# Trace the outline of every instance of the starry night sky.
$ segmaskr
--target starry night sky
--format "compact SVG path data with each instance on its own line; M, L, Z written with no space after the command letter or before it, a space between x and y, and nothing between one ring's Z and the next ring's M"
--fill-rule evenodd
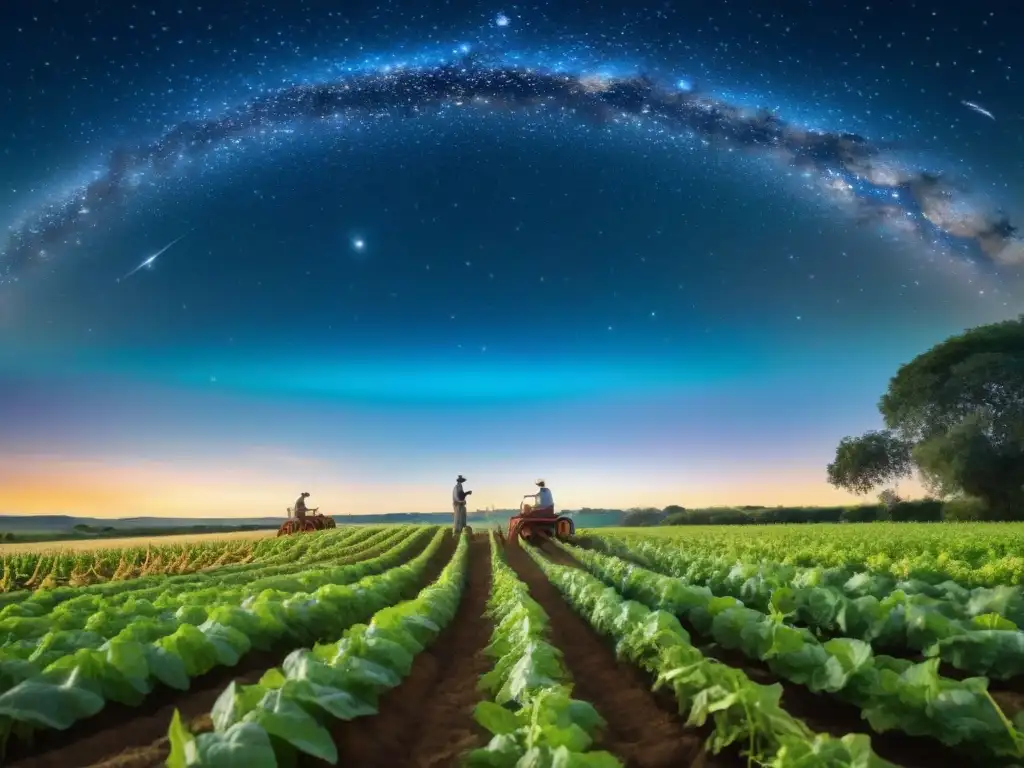
M761 2L487 4L451 1L435 12L420 3L38 1L4 9L0 37L0 314L0 513L276 515L302 490L333 513L444 510L454 475L466 473L477 505L512 506L543 475L563 507L847 502L825 484L824 469L840 436L878 426L875 404L897 366L953 332L1024 312L1024 242L1011 227L1024 221L1024 59L1005 2L788 2L769 12Z

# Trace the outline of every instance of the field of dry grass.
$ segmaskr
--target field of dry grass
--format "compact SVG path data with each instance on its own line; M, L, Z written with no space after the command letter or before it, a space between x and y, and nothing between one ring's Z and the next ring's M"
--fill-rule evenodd
M111 538L84 540L14 543L0 543L0 555L31 552L78 551L89 551L150 545L157 546L164 546L194 542L200 542L224 540L253 539L276 535L276 530L262 530L258 531L241 531L214 533L202 533L141 537Z

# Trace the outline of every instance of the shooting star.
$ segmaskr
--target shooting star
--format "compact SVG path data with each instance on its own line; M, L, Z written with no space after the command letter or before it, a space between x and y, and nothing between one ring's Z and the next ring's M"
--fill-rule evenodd
M965 106L974 111L989 118L994 121L996 120L995 116L988 110L973 102L964 100L960 102Z
M186 237L190 233L185 233L152 255L147 258L137 266L122 277L117 279L117 282L121 282L134 274L144 268L149 267L154 263L157 258L166 252L179 242Z

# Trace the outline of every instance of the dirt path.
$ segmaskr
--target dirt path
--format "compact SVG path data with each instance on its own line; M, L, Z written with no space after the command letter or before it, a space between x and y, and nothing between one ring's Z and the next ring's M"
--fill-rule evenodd
M207 715L219 695L232 680L242 684L255 684L267 669L277 666L294 649L294 645L286 643L270 652L250 652L234 667L221 667L191 681L191 689L184 692L163 688L156 690L138 708L111 704L97 715L80 722L65 732L40 734L35 745L28 748L16 743L12 744L5 764L15 768L68 768L72 766L95 766L105 768L162 768L169 752L166 733L175 709L180 710L183 720L202 730L208 730L210 725ZM428 567L424 585L435 579L454 552L455 540L448 536Z
M518 545L506 548L509 563L529 588L531 595L544 609L550 618L551 642L562 651L574 683L574 695L592 704L609 724L599 746L617 756L630 768L678 768L682 766L710 766L710 756L703 752L703 738L696 730L686 728L681 719L662 709L638 670L617 660L613 651L565 601L539 568Z
M472 720L472 710L481 697L477 690L478 678L492 667L491 662L482 652L490 640L494 625L484 615L491 584L489 540L485 534L475 534L470 543L468 584L452 624L442 632L433 645L417 656L411 673L401 686L382 697L379 715L338 724L333 733L339 752L339 764L364 768L439 768L457 765L459 757L463 752L486 743L486 735Z

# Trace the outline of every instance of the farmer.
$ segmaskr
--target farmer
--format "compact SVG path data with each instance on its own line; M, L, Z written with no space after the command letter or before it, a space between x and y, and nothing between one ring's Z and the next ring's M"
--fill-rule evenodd
M459 473L452 493L453 513L453 532L458 536L466 525L467 519L466 499L473 491L465 491L462 484L468 480Z
M522 516L526 517L531 515L548 516L554 516L554 504L552 492L546 485L544 479L538 479L534 484L540 488L537 494L524 495L523 499L534 498L537 502L533 505L524 505Z
M295 503L293 509L294 518L297 518L300 522L304 522L308 509L305 502L306 498L310 496L310 492L302 492L302 493ZM316 511L317 508L311 511Z

